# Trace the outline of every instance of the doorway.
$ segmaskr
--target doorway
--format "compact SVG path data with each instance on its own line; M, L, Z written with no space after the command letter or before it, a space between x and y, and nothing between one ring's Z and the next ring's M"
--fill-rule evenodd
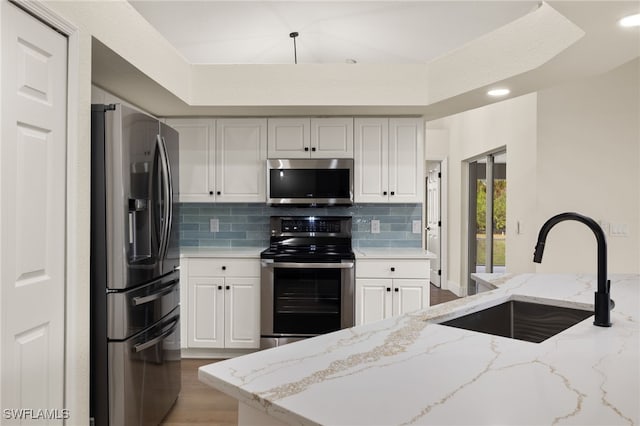
M477 294L477 288L470 274L479 273L506 272L506 208L507 186L506 174L507 160L506 151L502 150L488 154L469 163L469 186L468 261L467 294Z
M437 257L430 259L430 283L436 287L448 290L447 279L447 224L446 220L447 216L447 176L448 170L447 163L447 158L440 160L429 160L426 162L425 183L425 209L424 216L426 225L424 231L425 248Z
M427 250L434 254L437 257L430 260L430 283L441 289L441 234L440 230L441 224L441 214L440 210L441 202L441 166L440 162L430 162L427 162L426 191L426 211L427 209L426 219L427 225L425 229L425 238Z

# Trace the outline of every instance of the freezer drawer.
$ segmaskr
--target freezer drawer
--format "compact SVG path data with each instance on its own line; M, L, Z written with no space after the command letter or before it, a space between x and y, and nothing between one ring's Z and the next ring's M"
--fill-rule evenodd
M108 350L111 363L109 371L109 424L113 426L136 426L158 425L171 408L179 395L181 383L181 366L179 312L178 306L167 318L149 329L125 341L108 343Z
M128 291L107 293L107 335L108 339L123 340L154 324L172 311L179 303L179 272L172 273L148 284Z

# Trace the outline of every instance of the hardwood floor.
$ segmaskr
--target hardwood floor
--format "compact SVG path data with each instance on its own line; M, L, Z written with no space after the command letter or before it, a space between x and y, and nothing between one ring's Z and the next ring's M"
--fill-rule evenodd
M182 359L182 387L180 395L175 405L160 425L167 426L204 425L217 426L236 426L238 421L237 401L230 397L200 382L197 377L197 371L200 366L218 361L211 359Z
M202 425L221 426L236 426L238 419L237 404L236 400L200 382L197 377L198 367L218 361L211 359L182 359L182 388L181 393L176 403L161 425L168 426ZM447 290L443 290L431 284L430 289L430 305L435 305L459 298L455 294Z
M430 287L430 304L431 306L446 302L460 298L452 292L447 290L443 290L431 284Z

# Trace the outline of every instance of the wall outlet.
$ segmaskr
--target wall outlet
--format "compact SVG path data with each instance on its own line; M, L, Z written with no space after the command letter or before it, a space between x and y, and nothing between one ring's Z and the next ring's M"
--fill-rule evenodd
M215 218L211 218L210 221L210 232L214 233L219 232L219 219Z
M611 223L610 228L610 235L613 237L628 237L629 235L629 228L628 224L622 223Z
M412 233L415 234L420 234L422 231L422 224L421 220L413 220L412 223Z
M375 234L379 234L380 232L380 221L378 220L371 220L371 233Z

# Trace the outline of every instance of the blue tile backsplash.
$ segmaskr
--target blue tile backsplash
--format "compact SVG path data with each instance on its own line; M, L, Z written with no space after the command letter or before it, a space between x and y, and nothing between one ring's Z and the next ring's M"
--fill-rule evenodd
M266 247L269 243L269 217L290 215L295 216L316 216L331 215L352 217L352 244L354 248L363 247L388 247L417 248L421 247L421 234L412 234L412 221L422 219L422 204L358 204L346 207L320 207L316 208L270 207L265 204L243 203L182 203L180 215L181 247ZM370 231L370 222L373 218L380 221L380 233L374 235ZM219 219L219 232L210 233L210 221L213 217Z

